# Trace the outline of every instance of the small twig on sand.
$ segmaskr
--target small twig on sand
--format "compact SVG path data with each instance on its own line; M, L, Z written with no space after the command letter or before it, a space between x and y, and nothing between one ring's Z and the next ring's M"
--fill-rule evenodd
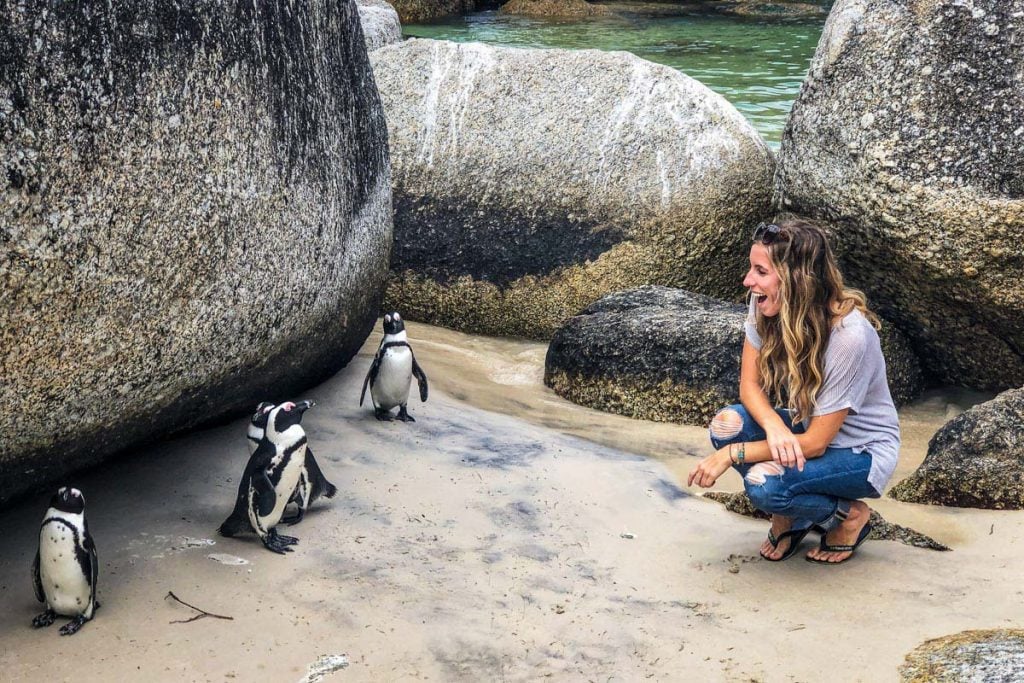
M233 620L233 617L229 616L220 615L208 612L184 601L179 598L171 591L169 591L166 597L170 597L179 603L188 607L200 613L187 620L179 620L168 622L172 624L177 623L188 623L206 617L212 617L227 620Z

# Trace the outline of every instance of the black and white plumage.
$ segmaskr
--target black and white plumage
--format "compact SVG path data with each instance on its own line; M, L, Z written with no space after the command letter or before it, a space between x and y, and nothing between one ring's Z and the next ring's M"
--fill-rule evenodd
M321 496L332 498L337 492L337 488L326 479L315 458L312 449L307 443L305 456L296 488L289 502L297 505L297 511L294 516L281 520L290 525L294 525L301 521L312 503ZM268 402L262 402L257 407L247 427L247 437L250 448L250 456L255 451L265 432L269 415L275 404Z
M414 422L414 418L408 414L407 405L412 377L415 376L418 384L421 401L426 402L428 395L428 386L427 377L416 361L413 351L407 340L404 323L399 314L395 312L384 316L384 335L363 384L359 405L362 406L368 385L374 406L375 417L379 420L392 420L389 410L399 406L398 420Z
M296 538L278 534L275 528L280 521L285 508L297 487L307 448L307 439L300 422L303 413L314 405L310 400L297 403L286 402L270 409L263 437L249 459L240 481L235 506L231 514L219 528L220 534L230 537L249 529L255 532L267 548L281 554L292 551L290 547L298 542Z
M95 611L100 606L96 600L96 587L98 576L98 559L94 542L89 532L84 511L84 498L79 490L63 486L52 498L40 528L39 543L32 570L36 598L47 606L47 610L33 619L33 626L37 628L51 625L58 615L70 616L74 618L60 629L61 636L75 634L85 623L93 618Z

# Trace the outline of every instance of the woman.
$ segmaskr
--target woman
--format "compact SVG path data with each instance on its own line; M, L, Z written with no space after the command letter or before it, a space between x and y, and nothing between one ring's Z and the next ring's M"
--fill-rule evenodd
M751 297L741 364L740 404L724 408L711 422L711 438L717 451L700 462L689 476L689 484L710 487L731 465L743 476L745 489L755 507L772 514L771 529L759 552L771 562L790 558L810 529L822 533L820 546L807 554L808 561L836 564L847 560L870 533L870 509L860 498L878 498L895 469L900 443L898 418L889 390L874 316L861 292L846 288L823 229L802 219L757 226L750 254L750 268L743 282Z

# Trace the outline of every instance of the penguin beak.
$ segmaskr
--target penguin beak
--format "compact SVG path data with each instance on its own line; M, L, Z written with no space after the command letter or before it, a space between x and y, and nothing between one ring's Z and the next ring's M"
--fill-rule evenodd
M300 414L313 407L317 404L311 400L305 400L295 404L295 410L299 412Z

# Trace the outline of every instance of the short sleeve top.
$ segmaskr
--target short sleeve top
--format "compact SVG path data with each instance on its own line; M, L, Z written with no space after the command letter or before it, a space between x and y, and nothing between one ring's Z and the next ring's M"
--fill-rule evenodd
M868 320L855 308L831 329L824 359L824 381L817 395L813 416L826 415L845 409L850 410L829 447L850 448L855 452L868 452L873 459L868 481L880 494L895 470L900 446L898 416L888 386L885 363L877 332ZM756 309L753 300L744 327L747 338L755 348L760 349L762 341L756 330Z

